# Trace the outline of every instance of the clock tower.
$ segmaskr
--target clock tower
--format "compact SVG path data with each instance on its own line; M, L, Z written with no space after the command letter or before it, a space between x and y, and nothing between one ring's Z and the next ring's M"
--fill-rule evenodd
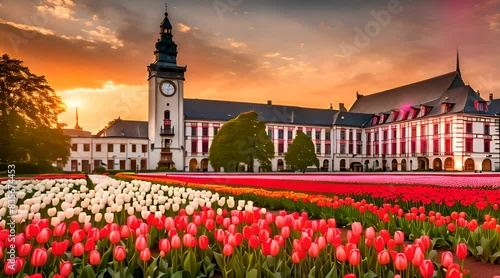
M168 18L167 8L165 6L165 17L160 26L160 37L155 46L155 62L148 66L148 84L149 88L148 115L148 128L150 155L149 168L154 169L158 167L167 168L175 168L178 170L184 170L184 127L183 94L186 66L177 66L177 46L173 40L172 30L172 26Z

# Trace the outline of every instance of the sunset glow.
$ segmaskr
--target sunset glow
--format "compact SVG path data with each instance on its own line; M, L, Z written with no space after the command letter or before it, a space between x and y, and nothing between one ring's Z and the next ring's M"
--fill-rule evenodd
M446 73L455 70L456 47L460 49L461 67L464 80L485 95L493 93L496 98L500 97L499 68L500 21L498 0L466 1L317 1L313 4L303 1L223 1L169 0L168 4L174 39L178 45L178 64L187 65L185 97L194 98L265 103L268 99L278 104L325 108L332 104L335 109L342 102L349 108L356 99L356 92L366 95ZM86 130L96 132L112 119L147 120L147 65L154 61L154 48L163 14L164 1L97 1L93 2L41 0L37 2L6 0L0 6L0 37L0 51L23 61L35 74L45 75L49 83L68 106L60 120L73 127L75 123L75 102L79 106L79 124Z

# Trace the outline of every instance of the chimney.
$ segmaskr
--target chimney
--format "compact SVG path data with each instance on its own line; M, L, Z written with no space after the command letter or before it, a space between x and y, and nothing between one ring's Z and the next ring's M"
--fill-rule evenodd
M339 103L339 110L342 111L347 111L347 110L344 103Z
M294 123L294 110L293 112L292 110L291 115L290 123Z
M267 105L272 105L272 100L268 100L267 103Z
M480 96L480 92L481 91L477 90L477 95Z
M493 93L490 93L489 96L489 101L492 101L493 99Z

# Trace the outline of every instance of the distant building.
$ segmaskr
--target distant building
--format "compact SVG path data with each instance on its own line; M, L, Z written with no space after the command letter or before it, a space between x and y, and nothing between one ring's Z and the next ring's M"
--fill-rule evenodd
M369 95L356 94L357 99L348 112L342 103L338 110L306 108L291 106L275 105L270 101L266 104L194 99L184 99L184 74L188 68L177 65L177 45L173 42L172 26L165 12L165 18L160 25L160 39L155 46L155 61L148 66L149 77L148 122L116 120L96 135L77 129L65 130L72 138L72 150L70 159L63 169L92 172L95 167L102 166L108 169L137 170L164 168L174 168L179 171L214 171L208 160L208 152L213 138L223 124L243 112L254 110L267 124L268 134L275 146L275 157L272 161L272 171L279 171L287 168L284 157L297 131L301 130L312 138L323 171L410 171L421 170L448 171L500 171L499 128L500 99L494 100L490 93L488 102L462 80L457 52L457 66L455 71L415 83Z

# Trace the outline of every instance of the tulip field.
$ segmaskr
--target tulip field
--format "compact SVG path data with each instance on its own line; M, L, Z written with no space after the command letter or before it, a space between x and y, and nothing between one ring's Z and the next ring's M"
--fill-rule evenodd
M78 175L42 176L31 179L3 180L0 186L0 277L260 277L427 277L478 277L463 265L468 256L497 267L500 276L500 227L498 223L500 196L497 183L473 184L465 186L387 182L355 182L334 183L318 176L313 180L267 176L251 177L247 175L236 176L140 175L122 173L115 177Z

